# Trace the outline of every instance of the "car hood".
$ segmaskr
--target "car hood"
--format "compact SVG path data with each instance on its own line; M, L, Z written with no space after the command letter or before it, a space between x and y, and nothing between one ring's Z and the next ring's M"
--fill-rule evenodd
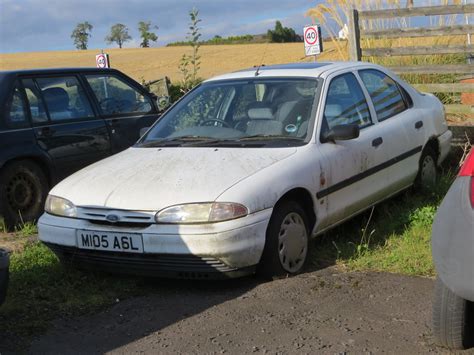
M87 167L67 178L53 188L50 194L68 199L78 206L103 207L116 209L156 211L169 206L184 203L213 201L226 190L243 179L277 162L287 158L296 152L296 148L194 148L132 148Z

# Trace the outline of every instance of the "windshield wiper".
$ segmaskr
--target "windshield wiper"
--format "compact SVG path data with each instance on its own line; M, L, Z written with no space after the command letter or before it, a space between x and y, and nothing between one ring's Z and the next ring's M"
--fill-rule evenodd
M286 140L297 140L302 142L303 138L291 136L279 135L258 134L256 135L252 135L240 138L235 141L259 140L279 140L277 139Z
M140 144L140 147L149 147L172 146L191 146L197 144L202 144L207 143L209 144L218 142L221 140L210 137L191 135L185 136L180 136L147 142Z

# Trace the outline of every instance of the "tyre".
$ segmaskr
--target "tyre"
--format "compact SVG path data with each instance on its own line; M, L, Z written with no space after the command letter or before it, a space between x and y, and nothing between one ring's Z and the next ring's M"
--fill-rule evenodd
M6 225L8 229L12 230L22 223L36 221L43 211L45 200L49 189L48 182L44 173L40 167L32 161L23 160L13 162L2 168L0 172L0 213L3 217Z
M438 179L437 154L430 146L426 146L423 150L419 163L419 169L418 174L416 178L415 185L417 189L424 192L428 191L432 191L435 186Z
M266 232L266 238L264 250L262 256L257 272L261 276L265 278L272 278L287 275L293 275L299 273L303 268L307 260L309 235L308 226L308 220L304 209L297 203L293 201L285 201L275 207Z
M9 278L9 254L6 250L0 249L0 305L5 301L7 290Z
M444 284L438 277L436 281L433 308L433 333L436 343L442 346L453 349L465 349L474 346L474 304L456 295L448 288Z

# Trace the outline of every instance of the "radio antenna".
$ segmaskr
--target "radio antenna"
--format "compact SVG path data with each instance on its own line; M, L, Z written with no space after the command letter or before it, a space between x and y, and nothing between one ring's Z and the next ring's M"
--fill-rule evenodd
M260 60L260 65L258 65L255 73L255 77L256 77L260 74L259 72L261 67L266 65L263 63L266 53L269 42L267 42L265 47L264 50L261 61Z

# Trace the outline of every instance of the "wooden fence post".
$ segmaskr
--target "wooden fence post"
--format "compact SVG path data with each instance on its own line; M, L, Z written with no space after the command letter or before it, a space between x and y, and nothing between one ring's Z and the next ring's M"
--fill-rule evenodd
M361 61L360 35L359 20L359 15L357 9L352 9L349 13L349 32L348 36L349 52L349 59L352 61Z

